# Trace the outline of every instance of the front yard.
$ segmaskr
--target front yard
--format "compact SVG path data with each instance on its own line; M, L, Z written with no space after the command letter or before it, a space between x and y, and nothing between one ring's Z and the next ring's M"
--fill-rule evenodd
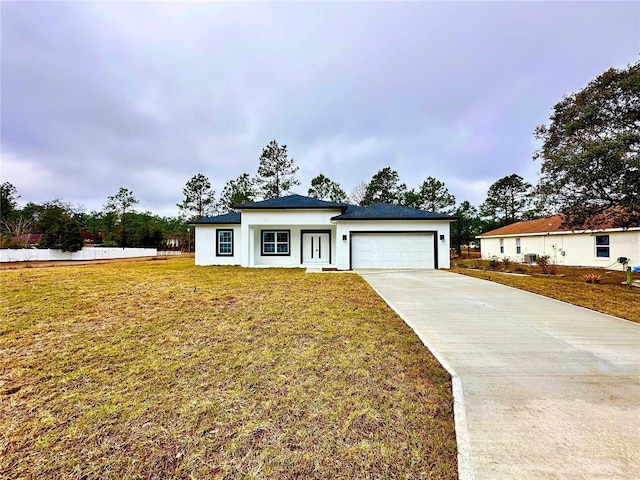
M191 258L123 263L0 271L0 478L226 478L324 479L379 478L457 478L456 447L449 376L408 328L357 274L306 274L300 270L250 270L231 267L193 267Z

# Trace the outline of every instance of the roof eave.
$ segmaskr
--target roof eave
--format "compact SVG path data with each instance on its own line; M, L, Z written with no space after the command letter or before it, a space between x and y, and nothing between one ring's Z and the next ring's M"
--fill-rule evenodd
M242 210L338 210L345 211L346 207L317 206L252 206L248 205L246 206L240 205L238 206L234 206L235 209Z
M453 222L458 220L454 217L450 217L446 216L440 217L415 217L411 216L397 217L371 216L372 217L352 217L340 218L343 216L341 215L331 218L332 221L362 221L373 220L380 221L378 220L401 221L442 221L444 220Z

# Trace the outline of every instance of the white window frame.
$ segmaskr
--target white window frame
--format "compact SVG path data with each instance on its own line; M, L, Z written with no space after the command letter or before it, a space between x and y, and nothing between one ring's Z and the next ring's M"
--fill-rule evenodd
M516 254L521 254L521 240L520 238L516 238Z
M290 230L261 230L261 256L290 256L291 252L291 234ZM273 234L273 240L265 241L265 237L270 234ZM264 247L273 245L273 251L266 251ZM281 239L286 234L286 240Z
M505 252L504 243L504 239L502 238L500 239L499 240L499 246L500 254L504 254Z

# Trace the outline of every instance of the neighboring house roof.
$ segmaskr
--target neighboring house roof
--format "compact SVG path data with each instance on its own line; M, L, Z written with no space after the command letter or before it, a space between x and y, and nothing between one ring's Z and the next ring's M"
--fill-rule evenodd
M18 240L22 243L30 245L34 245L38 244L41 240L42 236L42 234L32 233L27 234L19 235Z
M241 214L238 212L231 212L225 214L211 217L207 217L196 220L191 221L188 223L194 225L201 224L241 224Z
M241 204L235 207L240 210L257 209L331 209L333 208L345 211L349 205L345 203L339 203L329 202L295 194L289 196L281 197L255 202Z
M554 216L538 219L519 222L495 229L478 235L479 238L486 237L535 234L542 234L560 232L582 232L586 230L565 227L561 227L563 219L561 215L554 215ZM598 225L597 230L603 230L616 228L611 220L603 216L603 220ZM631 227L634 229L638 227Z
M453 216L431 212L395 205L383 203L378 203L365 207L350 207L348 211L342 214L332 218L332 220L456 220Z

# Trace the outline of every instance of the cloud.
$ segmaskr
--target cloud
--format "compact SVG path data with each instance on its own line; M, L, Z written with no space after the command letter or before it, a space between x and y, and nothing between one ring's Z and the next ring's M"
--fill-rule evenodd
M515 172L534 184L539 165L530 160L536 145L531 135L536 125L546 122L552 105L611 66L623 67L637 58L639 4L628 2L586 3L473 3L465 2L357 3L5 2L2 6L1 30L2 52L2 180L14 183L25 200L42 201L57 197L98 210L123 185L141 199L140 208L169 214L182 199L183 184L198 172L208 176L219 193L226 182L245 172L255 175L262 148L272 139L289 146L289 153L300 167L298 193L306 193L311 178L321 172L341 184L346 191L388 165L398 171L403 182L416 187L429 175L443 180L457 197L479 205L491 182Z

